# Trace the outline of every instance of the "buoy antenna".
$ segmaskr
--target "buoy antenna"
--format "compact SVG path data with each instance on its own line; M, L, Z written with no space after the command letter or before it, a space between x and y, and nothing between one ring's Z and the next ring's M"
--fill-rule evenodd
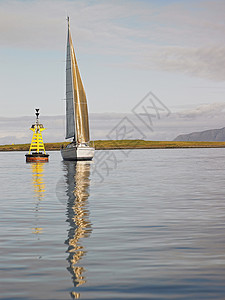
M39 110L40 109L35 109L36 111L35 115L36 113L36 117L38 120L39 114L40 116Z

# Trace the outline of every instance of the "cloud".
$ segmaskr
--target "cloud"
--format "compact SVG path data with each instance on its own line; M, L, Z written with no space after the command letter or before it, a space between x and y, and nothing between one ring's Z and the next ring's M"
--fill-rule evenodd
M216 103L212 104L205 104L192 109L179 111L175 113L171 113L168 117L163 115L158 120L157 118L153 119L152 131L133 114L107 113L90 113L91 139L96 140L103 139L109 139L109 135L115 134L118 129L123 129L130 134L132 139L139 138L143 135L146 140L172 140L177 136L181 134L224 127L225 113L225 103ZM25 143L31 143L32 133L29 129L31 125L34 121L34 117L8 118L0 117L0 144ZM63 142L65 139L65 120L64 116L41 116L41 121L47 130L43 132L44 142ZM128 127L118 127L121 122ZM126 125L125 120L129 120L130 124Z
M178 116L182 118L193 119L200 118L204 118L205 120L209 118L211 119L214 118L222 118L222 120L225 116L225 103L213 103L211 104L205 104L198 106L194 109L181 111L177 113Z
M196 77L202 78L219 82L225 81L225 46L216 46L212 47L210 46L190 48L191 47L165 46L157 46L147 47L147 46L140 49L140 55L134 57L132 63L128 62L124 63L127 67L131 64L134 67L147 70L157 70L164 71L172 73L181 73Z
M117 0L113 1L93 0L74 1L64 0L37 0L33 1L17 0L1 1L0 3L0 36L1 70L0 74L2 85L0 96L2 103L2 115L19 115L29 114L34 105L39 105L46 114L61 114L64 110L64 104L60 99L64 98L65 80L66 14L70 15L73 39L90 104L90 111L130 111L139 97L151 88L158 94L162 92L162 96L168 104L194 101L221 101L220 96L212 98L205 90L192 91L194 83L205 86L216 85L215 81L225 81L225 48L223 44L224 36L224 1L159 1ZM104 131L100 127L97 132L97 136L102 136ZM208 79L200 82L198 78ZM59 139L65 135L63 131ZM6 136L12 136L9 131ZM53 130L49 138L54 135ZM191 76L197 78L187 78Z
M195 48L173 47L167 47L159 48L157 52L153 53L152 57L148 58L148 60L153 67L163 70L171 72L180 72L199 77L219 81L225 81L225 68L221 67L225 65L225 47L221 47L205 47Z
M25 116L25 117L14 118L10 118L0 117L0 144L24 143L30 143L32 138L32 133L29 129L34 122L34 117L29 117ZM46 129L43 133L43 137L44 141L53 142L61 142L64 138L64 116L52 116L46 117L42 116L41 121Z
M39 50L47 49L64 51L66 21L65 23L66 12L70 15L74 38L83 53L123 57L126 65L138 68L154 69L172 72L178 72L202 78L218 81L225 80L225 48L223 44L225 27L224 18L225 2L220 0L208 1L191 1L179 3L168 2L162 6L152 2L128 1L80 1L58 0L15 1L0 1L0 32L1 36L0 45L4 47L14 47Z
M116 24L118 20L129 18L138 13L142 14L143 10L138 4L131 5L127 2L116 1L112 2L98 1L91 2L87 0L83 1L55 0L21 1L16 0L12 1L1 1L0 6L0 31L1 37L0 46L28 48L39 50L44 48L60 50L64 49L66 22L66 15L69 14L71 21L71 28L74 28L74 35L79 44L84 50L87 43L92 45L92 50L96 48L110 51L110 47L117 43L113 48L116 49L120 40L130 36L132 32L132 28L126 28L122 25Z

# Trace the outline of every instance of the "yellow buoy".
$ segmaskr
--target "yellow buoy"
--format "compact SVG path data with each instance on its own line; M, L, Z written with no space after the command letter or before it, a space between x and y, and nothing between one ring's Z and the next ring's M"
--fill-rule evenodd
M36 109L36 120L35 124L32 125L30 129L33 131L33 135L29 150L29 153L25 155L26 157L26 162L37 162L35 161L47 162L48 160L49 154L46 153L45 149L41 132L46 129L42 126L44 125L39 123L39 109Z

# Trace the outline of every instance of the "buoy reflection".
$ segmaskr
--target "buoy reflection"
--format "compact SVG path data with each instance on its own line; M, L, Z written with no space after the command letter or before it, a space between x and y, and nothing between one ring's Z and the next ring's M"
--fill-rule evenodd
M35 209L34 207L35 213L35 226L33 229L32 227L33 233L38 235L41 233L42 233L43 228L39 227L39 220L38 215L40 203L42 199L45 195L45 187L43 171L44 171L44 164L39 162L35 162L30 164L31 165L32 173L32 181L34 192L34 198L36 199L35 204Z

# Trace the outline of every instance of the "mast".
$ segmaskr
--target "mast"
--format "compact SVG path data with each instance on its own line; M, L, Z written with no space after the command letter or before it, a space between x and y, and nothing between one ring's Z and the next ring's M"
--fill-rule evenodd
M73 75L73 63L71 57L71 44L72 46L70 30L69 17L67 17L68 24L67 45L66 69L66 139L71 138L75 139L76 140L75 116L74 97Z

